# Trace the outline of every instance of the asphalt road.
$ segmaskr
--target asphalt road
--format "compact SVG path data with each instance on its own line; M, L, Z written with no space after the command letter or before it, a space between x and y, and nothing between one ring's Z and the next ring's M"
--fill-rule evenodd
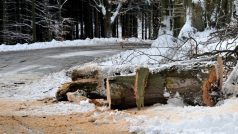
M124 50L119 46L100 46L94 47L73 47L55 48L36 50L21 51L7 52L0 52L0 89L13 89L17 87L22 84L26 84L34 80L39 80L42 76L47 75L51 73L58 72L64 69L68 69L74 66L81 65L85 63L93 61L96 59L113 55L118 53Z

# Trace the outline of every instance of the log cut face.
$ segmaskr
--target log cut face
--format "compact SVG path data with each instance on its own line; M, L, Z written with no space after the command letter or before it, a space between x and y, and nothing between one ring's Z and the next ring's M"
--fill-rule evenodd
M218 80L217 79L217 75L216 71L217 72L215 67L214 67L210 69L208 75L207 80L206 78L203 82L202 92L203 90L203 96L202 94L204 104L208 106L214 106L216 102L213 98L212 99L211 93L218 88L217 85Z

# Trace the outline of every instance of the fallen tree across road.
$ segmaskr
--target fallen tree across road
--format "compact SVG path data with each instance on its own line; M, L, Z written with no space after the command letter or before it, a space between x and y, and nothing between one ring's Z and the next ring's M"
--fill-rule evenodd
M72 77L73 81L65 84L60 88L56 94L56 98L60 101L61 100L67 100L66 93L69 92L74 92L79 90L84 91L83 95L89 98L97 99L102 98L108 98L108 101L113 108L126 108L133 107L137 106L139 109L145 105L151 105L157 103L161 103L165 104L169 98L171 98L178 94L182 97L185 104L192 105L214 106L217 102L223 98L222 88L221 81L223 74L220 68L223 68L220 62L210 61L212 59L203 59L199 60L194 60L172 63L165 66L148 69L148 75L145 67L139 67L135 68L135 71L123 76L119 75L105 75L104 69L98 67L93 70L81 69L74 70L72 73Z

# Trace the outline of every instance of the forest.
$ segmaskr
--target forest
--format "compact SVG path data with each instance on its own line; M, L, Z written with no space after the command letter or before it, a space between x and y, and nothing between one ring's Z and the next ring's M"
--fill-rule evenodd
M114 37L125 38L134 37L144 39L156 39L160 34L164 33L171 34L176 37L178 36L181 29L186 21L186 17L188 13L192 14L192 25L195 29L195 31L202 31L206 28L216 28L218 29L226 27L231 22L231 18L236 18L236 13L234 9L235 2L231 0L208 0L204 1L196 0L1 0L0 15L0 44L32 43L35 42L51 41L53 39L62 41L63 40L68 40L92 38L103 38Z

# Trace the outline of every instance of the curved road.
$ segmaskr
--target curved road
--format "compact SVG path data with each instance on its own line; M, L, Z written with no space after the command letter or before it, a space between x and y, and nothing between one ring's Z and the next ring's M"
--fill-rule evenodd
M14 89L20 85L29 83L33 80L39 80L42 76L47 75L51 73L58 72L64 69L68 69L71 67L84 64L85 63L90 62L98 58L114 55L124 50L119 46L93 46L87 47L71 47L55 48L35 50L21 51L4 52L0 52L0 89Z

